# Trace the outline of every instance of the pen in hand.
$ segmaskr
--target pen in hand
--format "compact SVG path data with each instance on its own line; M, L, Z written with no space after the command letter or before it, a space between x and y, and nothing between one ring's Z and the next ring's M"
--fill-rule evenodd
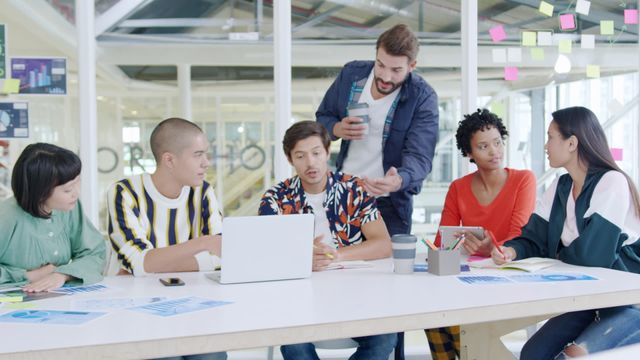
M334 260L334 255L328 252L325 252L324 255L330 259ZM318 246L314 244L313 246L315 249L319 249L319 247Z
M502 256L505 261L507 260L506 256L502 250L500 245L498 244L497 240L494 235L489 229L488 231L487 231L493 244L496 249Z

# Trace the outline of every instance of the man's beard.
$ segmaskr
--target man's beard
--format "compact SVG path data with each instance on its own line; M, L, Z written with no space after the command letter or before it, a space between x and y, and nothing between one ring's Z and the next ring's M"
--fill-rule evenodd
M398 83L389 82L385 82L379 78L374 75L374 81L376 88L378 92L384 95L388 95L392 93L401 86L404 82L404 80ZM379 82L383 83L387 85L391 84L392 85L390 89L389 90L385 90L379 87Z

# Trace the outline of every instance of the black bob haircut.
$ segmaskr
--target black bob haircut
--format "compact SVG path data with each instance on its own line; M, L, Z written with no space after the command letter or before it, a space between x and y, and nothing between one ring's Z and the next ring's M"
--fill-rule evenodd
M54 188L75 179L81 173L81 162L79 157L74 153L66 149L47 143L35 143L27 146L18 158L13 168L11 184L15 199L20 207L32 216L45 219L51 217L43 209L43 205L53 192Z
M486 109L478 109L477 111L471 114L464 115L464 119L460 122L456 134L456 143L457 147L465 158L471 153L471 137L478 131L488 130L492 128L496 128L500 134L503 141L508 136L508 132L501 119L495 114ZM469 160L473 163L473 159Z

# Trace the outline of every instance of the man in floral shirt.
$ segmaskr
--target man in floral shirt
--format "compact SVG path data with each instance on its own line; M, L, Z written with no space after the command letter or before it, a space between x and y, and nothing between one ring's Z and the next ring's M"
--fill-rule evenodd
M391 256L391 244L388 232L376 205L375 199L364 190L362 180L353 176L329 171L327 167L330 139L326 129L319 123L312 121L302 121L291 126L285 134L283 141L283 149L289 161L296 171L297 175L280 183L267 191L262 198L259 210L259 215L281 215L305 213L313 213L315 217L315 238L313 264L313 271L321 271L333 262L347 260L371 260ZM396 344L396 334L385 334L353 338L359 345L354 355L356 359L387 359ZM314 345L308 344L283 345L281 349L284 359L298 359L317 358Z

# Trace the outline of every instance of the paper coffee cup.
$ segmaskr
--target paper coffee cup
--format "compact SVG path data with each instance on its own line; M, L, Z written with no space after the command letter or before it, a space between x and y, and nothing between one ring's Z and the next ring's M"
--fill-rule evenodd
M348 116L353 117L357 117L361 119L364 126L366 124L365 135L368 135L369 131L369 124L370 120L369 115L369 105L366 103L350 103L347 108L347 112Z
M391 237L394 265L394 273L401 274L410 274L414 272L414 266L416 250L416 242L417 238L413 235L409 234L396 234Z

